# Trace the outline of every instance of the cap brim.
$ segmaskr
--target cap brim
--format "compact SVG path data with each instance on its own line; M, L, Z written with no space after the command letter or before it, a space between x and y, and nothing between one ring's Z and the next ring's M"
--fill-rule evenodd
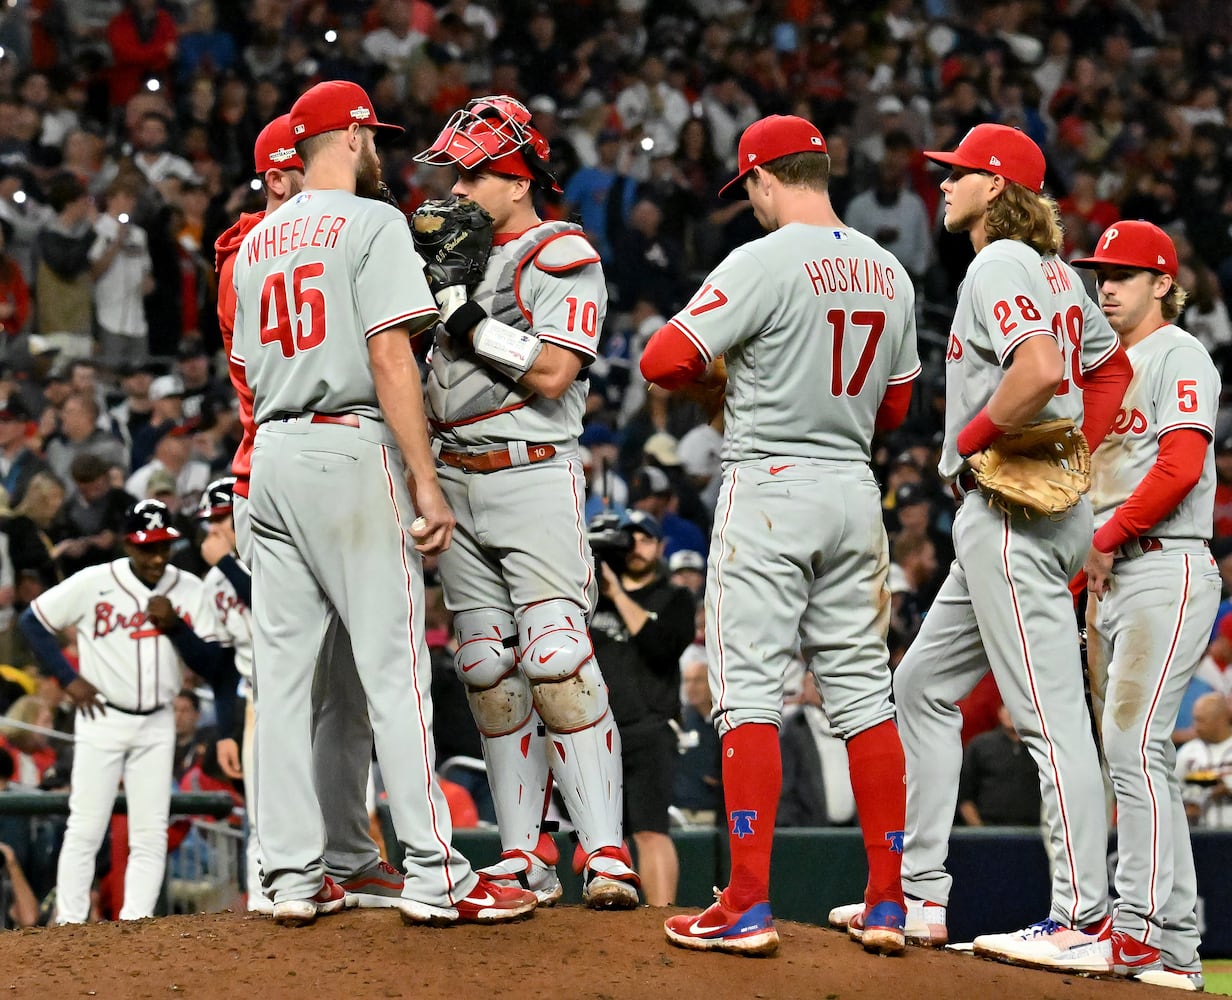
M182 533L173 527L165 527L149 531L140 531L128 534L125 539L130 543L136 545L154 544L178 539L182 537Z
M718 195L721 199L730 200L745 200L748 196L744 184L744 180L752 171L753 167L749 167L726 184L719 190Z
M959 166L967 169L978 170L984 170L985 168L974 164L959 156L956 152L924 151L922 155L927 159L938 164L949 166Z
M1157 267L1147 267L1140 262L1108 257L1089 257L1070 261L1071 266L1090 269L1096 268L1100 266L1117 267L1148 271L1159 274L1169 274L1167 270Z

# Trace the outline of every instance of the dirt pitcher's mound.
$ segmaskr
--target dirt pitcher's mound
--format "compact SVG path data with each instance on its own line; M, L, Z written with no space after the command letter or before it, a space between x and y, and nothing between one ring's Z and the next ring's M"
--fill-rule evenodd
M94 996L105 999L195 997L210 1000L320 1000L324 998L447 998L451 1000L528 1000L588 998L603 1000L724 1000L735 997L774 1000L894 1000L923 994L931 1000L971 1000L978 997L1084 1000L1175 996L1174 992L1118 981L1099 981L1014 968L959 955L912 949L900 959L869 956L839 932L788 922L778 924L783 946L777 958L753 959L680 950L665 943L661 921L673 911L645 909L624 913L595 913L575 906L540 910L531 920L503 927L467 926L436 930L403 927L397 914L386 910L349 911L301 929L278 928L269 918L228 913L0 933L0 997L57 998Z

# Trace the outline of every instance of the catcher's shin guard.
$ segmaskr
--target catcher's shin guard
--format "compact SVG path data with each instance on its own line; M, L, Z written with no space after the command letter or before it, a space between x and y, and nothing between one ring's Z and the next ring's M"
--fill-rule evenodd
M602 848L619 846L622 841L622 781L620 736L609 710L607 690L595 660L582 609L569 601L556 600L530 606L520 616L519 629L523 669L531 682L536 707L548 731L548 760L584 852L590 854Z

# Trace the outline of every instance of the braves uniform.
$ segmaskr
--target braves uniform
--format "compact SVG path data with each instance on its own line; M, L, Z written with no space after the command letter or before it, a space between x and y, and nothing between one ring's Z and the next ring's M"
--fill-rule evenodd
M147 621L146 608L152 595L165 595L188 625L202 621L203 586L198 578L169 566L155 587L149 587L133 574L127 557L109 563L86 568L40 596L30 605L36 620L51 633L76 625L81 677L95 686L109 706L103 714L77 714L68 822L57 870L57 919L61 924L87 921L96 856L108 825L118 787L122 778L128 805L130 850L120 920L152 916L163 883L175 737L172 701L182 686L181 662L170 639ZM212 642L215 636L198 626L201 639Z
M578 444L589 381L580 376L555 400L538 394L468 350L460 350L439 326L427 382L427 406L443 489L457 520L452 547L438 558L446 605L455 613L456 665L484 742L485 759L502 840L503 860L485 872L526 885L528 874L541 902L553 902L562 891L553 869L556 848L541 833L551 770L578 835L584 898L590 906L636 906L635 880L622 847L621 745L586 625L598 595L584 519L585 485ZM607 307L606 286L598 254L575 224L544 221L519 234L498 234L482 279L470 296L492 323L593 360ZM479 99L457 114L421 159L531 178L547 161L547 144L530 125L530 113L516 101L500 97Z
M311 746L313 668L335 609L350 633L398 835L404 848L408 891L428 906L451 907L475 886L475 874L452 846L448 809L434 775L431 733L430 662L424 641L422 567L408 530L414 516L401 455L378 407L365 339L397 324L413 323L436 313L403 215L394 207L340 190L305 190L253 229L238 252L235 274L237 302L233 356L242 364L254 396L256 431L250 499L254 584L254 664L258 703L278 709L258 711L256 725L258 832L265 861L267 890L277 902L310 898L321 890L325 832L313 782ZM329 505L313 507L304 498L330 496Z
M1094 456L1091 501L1101 529L1141 485L1160 459L1162 438L1177 431L1198 431L1206 440L1198 483L1141 536L1125 541L1114 555L1110 588L1101 600L1088 602L1088 656L1095 707L1102 709L1100 734L1117 801L1118 857L1115 879L1114 932L1122 932L1114 942L1114 964L1132 974L1154 948L1166 969L1188 975L1200 972L1196 877L1172 735L1185 691L1204 654L1221 596L1221 578L1207 543L1212 535L1215 485L1214 430L1221 389L1220 376L1202 344L1175 324L1164 324L1126 347L1135 374L1106 443ZM1136 260L1143 269L1176 276L1175 251L1166 235L1147 222L1125 222L1109 228L1098 242L1095 256L1075 263L1114 269Z
M1039 768L1052 865L1052 917L1066 927L1086 927L1107 915L1106 836L1102 781L1084 697L1077 629L1067 582L1081 569L1093 530L1091 507L1085 500L1061 518L1028 520L995 510L978 492L967 492L954 521L955 561L916 639L896 671L894 688L908 771L907 826L903 864L904 889L912 897L945 906L952 883L945 864L961 766L960 714L956 706L991 666L1004 702ZM950 481L964 469L957 445L958 432L986 405L1015 349L1032 336L1057 336L1064 358L1066 377L1036 419L1067 417L1082 422L1081 374L1110 359L1119 346L1115 335L1067 264L1015 241L999 240L981 250L969 267L960 291L947 354L945 438L939 470Z
M372 732L346 629L335 624L328 630L314 686L314 732L323 736L313 741L314 768L326 832L325 864L328 875L343 882L379 863L379 849L369 833L366 788L371 765ZM251 539L248 506L252 454L256 430L253 414L253 399L243 367L231 357L236 302L233 282L236 254L246 235L266 216L263 212L244 215L216 241L216 263L219 279L218 318L224 348L228 356L230 378L238 398L242 436L230 468L235 479L232 516L238 553L246 562L251 562ZM256 876L260 869L256 824L255 761L252 753L255 724L255 689L250 687L242 753L248 821L249 906L262 894ZM294 150L289 114L273 120L259 135L253 149L257 172L263 175L269 168L300 169L304 166ZM237 666L247 679L251 666L251 642L244 664L237 652ZM249 611L244 606L242 613L250 628ZM221 600L228 603L235 588Z

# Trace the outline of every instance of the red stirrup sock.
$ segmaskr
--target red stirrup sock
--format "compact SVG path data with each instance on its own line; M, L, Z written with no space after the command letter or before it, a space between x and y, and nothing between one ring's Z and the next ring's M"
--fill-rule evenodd
M782 772L778 728L772 724L753 723L740 725L728 732L722 739L722 771L731 855L731 877L726 896L727 905L736 910L743 910L769 899L770 866L775 823L782 782Z
M850 776L869 866L869 878L865 900L870 906L883 901L892 901L904 905L901 883L901 868L905 819L905 762L903 750L895 723L888 720L847 740Z

